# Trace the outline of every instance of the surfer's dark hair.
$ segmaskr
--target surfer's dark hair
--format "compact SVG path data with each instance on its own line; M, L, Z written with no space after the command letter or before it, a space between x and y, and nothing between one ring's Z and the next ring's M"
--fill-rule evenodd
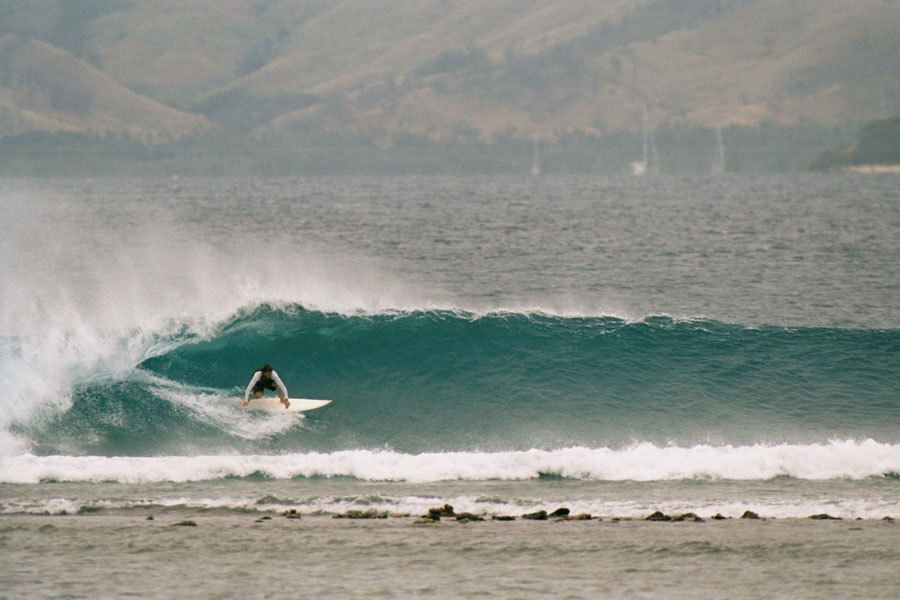
M273 371L272 365L266 364L260 367L259 367L258 371L262 372L266 372Z

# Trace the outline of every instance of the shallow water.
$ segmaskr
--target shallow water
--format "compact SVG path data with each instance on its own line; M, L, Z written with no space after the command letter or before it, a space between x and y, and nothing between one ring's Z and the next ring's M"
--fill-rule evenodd
M292 521L279 517L258 524L252 516L201 516L185 513L163 515L150 522L141 517L86 516L78 517L1 517L0 528L5 567L0 583L8 597L51 598L141 597L146 598L294 598L299 597L358 598L624 598L716 598L727 592L728 598L894 598L900 585L898 524L877 521L735 520L698 523L650 523L641 521L503 522L415 524L409 517L364 522L313 516ZM198 527L173 527L189 516Z

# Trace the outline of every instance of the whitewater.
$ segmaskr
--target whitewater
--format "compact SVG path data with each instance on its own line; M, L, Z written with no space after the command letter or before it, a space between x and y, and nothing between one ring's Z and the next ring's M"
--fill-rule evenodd
M559 505L607 519L639 519L655 510L737 518L750 509L767 519L801 519L820 512L845 519L900 518L900 272L900 211L895 177L834 175L763 178L736 175L711 178L398 178L2 180L0 195L5 230L0 251L0 519L77 515L108 519L208 515L233 520L291 510L327 518L356 510L416 515L442 503L489 517L555 509ZM333 404L302 416L244 412L237 401L255 368L272 363L294 397L331 398Z
M622 481L656 481L690 479L764 480L782 476L814 480L841 479L861 479L885 475L900 478L895 470L900 453L898 447L868 440L864 442L833 442L826 444L734 447L730 446L660 447L645 443L621 450L572 447L554 451L538 450L490 453L466 452L404 454L391 451L347 450L325 454L313 452L304 454L135 457L22 456L2 461L8 483L28 483L77 481L134 483L203 481L229 477L263 476L273 479L289 479L301 477L351 477L365 481L428 483L448 481L525 480L554 476L577 480Z

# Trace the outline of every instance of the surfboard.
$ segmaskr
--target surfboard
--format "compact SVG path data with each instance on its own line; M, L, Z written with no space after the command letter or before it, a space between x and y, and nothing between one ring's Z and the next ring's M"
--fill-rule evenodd
M246 409L261 410L272 412L293 413L302 412L319 408L331 403L331 400L317 399L311 399L289 398L290 406L287 410L277 397L269 396L265 396L260 398L251 400Z

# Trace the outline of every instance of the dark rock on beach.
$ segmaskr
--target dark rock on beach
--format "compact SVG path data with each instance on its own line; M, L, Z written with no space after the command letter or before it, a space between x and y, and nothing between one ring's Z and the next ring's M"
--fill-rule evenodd
M566 517L566 520L580 521L589 520L593 519L592 515L585 513L569 516Z
M671 521L673 517L666 515L660 511L656 511L644 518L647 521Z
M440 522L440 517L438 516L425 515L415 520L414 524L431 524Z
M812 515L807 518L817 520L843 520L839 517L834 517L826 513L821 513L823 514L818 514Z
M389 515L386 511L366 510L368 511L355 510L351 510L341 514L335 514L332 518L361 519L387 519Z
M690 512L677 515L666 515L660 511L656 511L645 518L646 521L677 522L691 521L692 522L704 522L704 520L694 513Z
M452 517L456 516L452 505L446 504L441 507L430 508L428 512L429 515L434 515L438 517Z
M522 519L533 520L548 520L548 513L544 510L539 510L539 511L532 513L522 515Z
M516 517L512 516L504 515L494 515L491 520L500 521L512 521L516 520Z
M716 520L726 520L729 518L724 516L720 513L717 513L717 514L711 517L711 519Z
M704 522L704 519L692 512L685 513L672 517L672 521L679 522L685 521L698 522Z
M295 509L290 509L282 513L282 516L291 519L301 519L301 514Z
M748 510L744 512L740 518L745 519L760 519L759 515L752 511Z
M456 514L456 520L460 522L480 521L484 521L484 519L481 515L465 512Z
M178 523L173 524L172 526L194 527L197 527L197 523L192 520L186 520Z
M550 518L558 518L567 517L570 513L570 509L562 507L555 510L551 513L549 515Z
M421 516L417 523L423 523L429 521L435 522L440 521L441 517L447 517L449 518L457 516L453 509L452 505L446 504L441 507L434 507L429 509L427 514Z

